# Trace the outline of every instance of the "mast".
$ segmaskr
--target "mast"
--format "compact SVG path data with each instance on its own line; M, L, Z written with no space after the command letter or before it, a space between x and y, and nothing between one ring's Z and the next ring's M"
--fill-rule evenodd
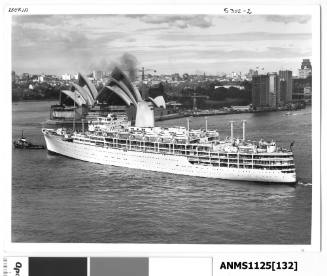
M75 131L75 126L76 112L76 103L75 105L76 99L76 93L74 90L74 111L73 126L73 131Z
M234 121L230 121L231 129L231 140L235 139L234 138L234 132L233 125Z
M196 109L196 97L194 92L193 99L193 111L197 110Z
M205 116L205 127L206 133L208 131L208 127L207 116Z
M59 97L59 105L62 105L62 93L60 88Z
M187 119L187 129L189 132L190 126L190 122L188 121L190 121L188 117Z
M245 128L246 120L242 120L243 136L243 141L245 141Z

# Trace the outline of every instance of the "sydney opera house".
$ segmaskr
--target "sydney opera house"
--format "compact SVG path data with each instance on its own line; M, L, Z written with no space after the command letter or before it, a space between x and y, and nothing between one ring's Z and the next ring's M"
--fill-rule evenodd
M116 67L112 72L109 80L101 90L97 91L96 87L88 78L79 73L77 83L72 82L70 90L62 90L61 93L65 95L60 97L60 104L51 107L50 119L54 122L61 123L74 120L79 121L88 117L92 116L100 115L104 116L110 112L126 112L130 120L135 123L135 126L144 127L152 127L154 124L154 114L153 110L155 107L160 108L165 108L165 99L161 96L155 98L147 97L146 99L142 98L141 94L137 87L130 81L123 71ZM63 105L63 98L70 100L70 105Z

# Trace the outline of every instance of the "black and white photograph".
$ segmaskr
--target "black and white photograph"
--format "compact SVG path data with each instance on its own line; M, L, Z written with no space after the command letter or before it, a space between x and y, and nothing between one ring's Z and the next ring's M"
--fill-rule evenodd
M227 7L219 14L154 13L52 14L20 14L11 16L12 161L11 194L11 243L171 244L220 245L312 245L312 199L313 178L313 155L313 138L319 134L313 131L313 124L319 124L319 118L313 116L319 104L320 91L314 80L319 60L315 59L313 41L313 17L311 12L295 13L258 14L250 7L237 10Z

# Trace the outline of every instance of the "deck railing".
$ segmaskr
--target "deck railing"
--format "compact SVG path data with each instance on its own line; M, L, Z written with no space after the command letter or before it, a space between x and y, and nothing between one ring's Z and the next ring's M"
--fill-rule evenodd
M128 150L147 152L183 156L187 157L190 163L195 164L209 165L221 167L256 169L279 170L295 170L293 154L289 152L286 154L282 152L268 154L266 153L233 153L213 151L212 146L188 144L163 143L146 141L137 139L124 139L121 137L110 137L110 135L106 136L75 134L74 138L74 142L98 146L98 147L113 148Z

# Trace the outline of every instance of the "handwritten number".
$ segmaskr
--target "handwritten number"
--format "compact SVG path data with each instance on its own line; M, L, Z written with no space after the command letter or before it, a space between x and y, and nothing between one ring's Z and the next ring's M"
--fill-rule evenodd
M224 8L224 11L227 15L228 13L235 14L252 14L252 13L251 9L242 9L244 10L240 9L226 8Z

